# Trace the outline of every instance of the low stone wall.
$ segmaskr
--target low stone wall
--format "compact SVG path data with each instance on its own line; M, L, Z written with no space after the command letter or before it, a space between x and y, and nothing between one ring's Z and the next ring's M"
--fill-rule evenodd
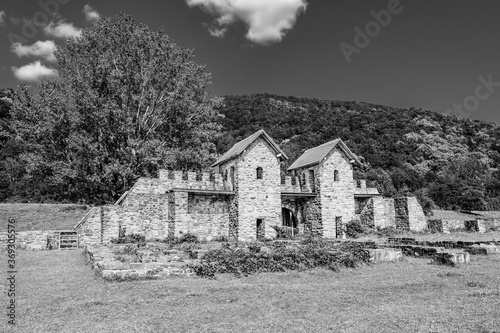
M406 238L392 237L388 239L388 243L391 244L418 245L419 246L442 247L447 248L466 249L475 245L480 245L484 244L491 245L500 245L500 241L493 240L489 241L419 241L413 238Z
M500 229L500 219L477 219L478 223L483 226L486 231L499 231Z
M87 246L85 250L85 254L92 267L103 279L111 281L142 280L140 279L156 279L177 276L189 277L195 275L193 271L185 266L193 260L187 260L188 256L185 252L181 251L170 250L160 261L154 261L150 259L150 255L147 250L143 250L146 257L143 262L123 262L118 260L114 251L124 247L122 246L109 246L99 245L97 246Z
M446 234L457 231L464 231L466 230L464 221L459 220L437 219L429 219L427 222L427 226L428 230L432 233L444 233Z
M26 250L49 250L58 249L59 247L58 241L61 230L46 230L42 231L26 231L16 232L16 238L15 240L16 248ZM3 248L7 247L8 243L8 237L6 232L2 232L0 235L0 247Z

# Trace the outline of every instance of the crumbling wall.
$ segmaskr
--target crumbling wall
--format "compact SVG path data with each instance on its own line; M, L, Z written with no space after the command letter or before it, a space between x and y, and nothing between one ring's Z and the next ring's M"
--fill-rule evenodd
M395 220L396 228L402 230L421 231L426 229L427 223L425 215L422 208L415 197L403 197L394 199L395 213Z
M89 212L80 228L76 229L80 240L80 245L100 244L102 240L102 225L101 221L102 217L102 207L94 207Z
M228 236L229 222L229 204L227 196L211 195L200 195L184 192L175 192L175 230L174 235L178 236L182 233L192 233L203 239L211 239L220 236Z

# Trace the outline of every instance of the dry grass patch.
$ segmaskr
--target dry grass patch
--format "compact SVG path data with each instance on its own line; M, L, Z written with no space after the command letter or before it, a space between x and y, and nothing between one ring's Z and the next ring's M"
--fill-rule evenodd
M473 256L471 264L459 269L430 265L420 259L411 259L406 262L394 264L383 264L333 272L320 269L302 272L292 272L258 275L242 278L224 275L215 280L195 278L175 278L164 280L115 283L106 283L96 277L79 252L21 252L18 256L20 270L18 276L18 332L265 332L493 332L500 327L499 308L500 256L485 257Z

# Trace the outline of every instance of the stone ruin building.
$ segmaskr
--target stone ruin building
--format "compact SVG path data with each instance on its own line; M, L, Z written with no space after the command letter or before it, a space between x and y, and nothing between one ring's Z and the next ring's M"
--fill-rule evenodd
M310 233L327 238L345 238L345 224L355 219L374 227L394 227L399 229L419 231L426 228L426 219L422 209L415 198L382 198L376 188L367 188L365 180L353 180L353 169L356 165L361 166L359 159L340 138L307 150L287 169L289 174L283 177L279 165L289 158L264 130L260 130L236 144L212 165L213 173L201 173L166 170L160 170L158 178L140 178L132 188L121 197L116 204L96 207L76 226L82 242L87 244L108 243L121 232L144 234L148 240L177 236L188 232L207 240L226 238L230 240L246 241L276 237L276 226L295 234Z

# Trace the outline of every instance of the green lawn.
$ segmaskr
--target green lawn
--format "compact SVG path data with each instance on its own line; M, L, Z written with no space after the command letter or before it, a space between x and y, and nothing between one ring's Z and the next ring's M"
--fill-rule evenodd
M412 259L402 263L373 265L335 273L324 270L259 275L243 278L223 276L216 280L194 278L136 282L106 283L96 277L79 252L23 252L18 253L18 332L285 332L498 332L500 328L500 256L484 257L472 256L470 265L460 268L454 268L430 265L423 259Z

